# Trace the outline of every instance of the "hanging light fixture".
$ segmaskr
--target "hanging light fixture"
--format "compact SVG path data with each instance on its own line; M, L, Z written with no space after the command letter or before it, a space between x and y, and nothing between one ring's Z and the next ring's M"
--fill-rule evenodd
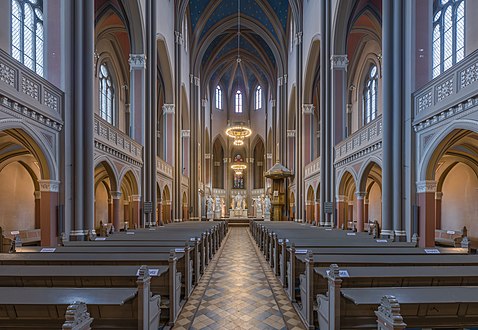
M236 163L231 165L231 169L234 170L235 174L238 175L242 175L244 170L247 169L247 165L242 163Z
M252 132L250 128L248 127L243 123L234 123L230 125L229 125L225 132L228 136L233 138L234 140L233 144L239 146L244 144L244 139L250 136L251 136Z

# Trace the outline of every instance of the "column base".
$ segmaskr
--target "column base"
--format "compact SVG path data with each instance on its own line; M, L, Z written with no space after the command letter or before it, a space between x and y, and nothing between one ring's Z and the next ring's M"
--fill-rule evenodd
M72 230L74 231L70 231L69 238L70 241L84 241L86 240L87 232L86 230Z
M394 231L392 230L386 230L382 229L380 234L381 238L384 238L389 239L394 233Z
M406 231L402 230L395 230L396 241L401 242L406 242L407 240L407 235Z

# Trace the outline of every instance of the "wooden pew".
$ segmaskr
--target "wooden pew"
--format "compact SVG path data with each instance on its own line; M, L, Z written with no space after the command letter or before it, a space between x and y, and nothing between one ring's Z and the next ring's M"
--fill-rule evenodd
M478 285L478 266L419 266L397 267L354 267L340 268L336 265L332 265L328 268L322 267L314 269L315 274L320 275L314 280L313 287L313 293L309 295L305 287L301 287L301 298L302 306L301 313L303 317L307 317L310 323L313 316L304 314L306 311L310 312L313 310L306 304L313 304L311 300L314 296L321 297L322 308L329 310L334 306L338 293L342 288L375 287L406 287L429 286L473 286ZM328 302L329 307L323 305Z
M329 305L325 303L326 297L319 295L320 303L318 312L320 329L346 330L353 329L377 329L377 318L374 312L381 303L384 296L392 296L400 305L400 315L408 328L446 328L461 329L469 327L475 327L478 323L478 286L449 287L444 286L442 287L405 287L397 288L393 287L363 288L348 288L339 290L337 294L339 298L330 310L325 310Z
M449 246L456 247L461 246L462 241L466 236L467 238L467 230L466 226L461 230L451 230L435 229L435 243L438 245L445 246Z
M113 328L130 329L158 329L160 314L160 296L151 294L149 286L150 278L147 267L141 267L137 281L137 288L74 288L6 287L0 287L0 329L59 329L64 322L64 315L68 306L82 302L88 306L89 313L93 319L93 325L95 329L109 329Z
M68 266L64 265L60 266L46 265L35 266L29 265L2 265L0 268L0 287L77 287L96 288L136 287L137 278L139 271L138 266ZM149 274L151 278L150 285L150 289L153 295L160 295L162 298L162 309L167 309L169 313L163 314L165 318L164 322L168 322L171 317L169 307L170 297L174 295L175 291L170 291L168 266L155 266L153 265L149 267ZM173 303L180 298L180 286L176 286L176 298L172 299Z
M186 285L190 282L192 267L191 263L187 259L188 253L176 253L174 250L169 253L143 253L139 254L131 253L121 255L117 253L47 253L26 253L0 254L0 265L75 265L80 266L103 265L118 266L134 265L139 267L143 265L152 265L169 266L169 283L170 291L175 293L170 295L170 320L174 323L183 305L181 298L181 287L183 282L184 290L183 298L186 299L188 295L188 290L191 290L191 285ZM182 280L182 274L186 273L184 283Z
M338 264L340 268L359 267L365 267L370 268L377 267L389 267L393 268L421 266L422 267L426 266L473 267L478 266L478 258L474 255L462 255L458 254L446 255L437 254L403 255L393 255L393 259L388 255L313 255L310 250L307 254L296 255L296 258L305 265L304 272L299 271L298 279L294 280L288 279L294 286L294 290L287 290L288 294L292 296L293 303L295 303L296 294L295 287L296 280L299 282L300 312L307 324L313 324L313 313L312 315L313 303L312 298L314 294L320 292L320 281L319 274L314 272L314 267L328 267L332 264ZM469 277L474 281L473 274L469 273ZM380 277L379 273L377 270L377 277ZM451 278L454 273L450 273ZM297 273L292 275L296 276Z

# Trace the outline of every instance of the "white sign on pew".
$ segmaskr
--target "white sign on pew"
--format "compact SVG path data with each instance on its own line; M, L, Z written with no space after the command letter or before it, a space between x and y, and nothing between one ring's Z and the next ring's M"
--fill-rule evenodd
M330 228L328 228L324 230L328 231L332 231L332 229Z
M347 233L347 236L354 236L357 234L355 233Z
M451 230L447 230L447 232L446 233L451 235L455 234L455 231Z
M158 276L159 274L159 269L148 269L149 273L149 276ZM141 275L138 273L140 273L140 269L138 269L136 275L137 276Z
M42 252L51 253L56 251L56 248L43 248L39 251Z
M339 270L339 276L342 277L350 277L348 271L346 270ZM330 271L331 270L326 270L327 277L329 275Z
M189 241L194 242L196 239L193 237L192 236L189 240Z
M97 237L96 236L95 241L105 241L106 239L106 237Z
M283 239L279 239L278 242L278 243L282 243L283 241ZM285 242L288 243L289 241L289 239L286 239Z
M297 250L296 249L295 254L306 254L307 252L307 250L303 249L299 249L301 250Z
M178 253L184 253L185 251L185 249L183 248L175 248L175 252Z
M134 232L126 232L126 234L130 235L134 235L136 233Z
M385 239L377 239L376 242L379 243L386 243L389 242Z
M428 254L440 254L440 251L437 249L424 249L425 253Z

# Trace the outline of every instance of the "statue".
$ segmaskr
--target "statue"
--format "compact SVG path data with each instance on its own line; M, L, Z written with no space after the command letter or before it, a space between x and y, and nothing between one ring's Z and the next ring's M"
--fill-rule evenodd
M209 213L213 212L213 200L211 196L210 195L207 197L206 206L207 213Z
M234 199L235 203L235 209L243 209L243 198L238 192Z
M257 197L255 200L256 211L258 214L262 214L262 201L261 197Z
M269 195L266 194L264 202L264 220L266 220L266 221L270 220L271 206L271 201Z

